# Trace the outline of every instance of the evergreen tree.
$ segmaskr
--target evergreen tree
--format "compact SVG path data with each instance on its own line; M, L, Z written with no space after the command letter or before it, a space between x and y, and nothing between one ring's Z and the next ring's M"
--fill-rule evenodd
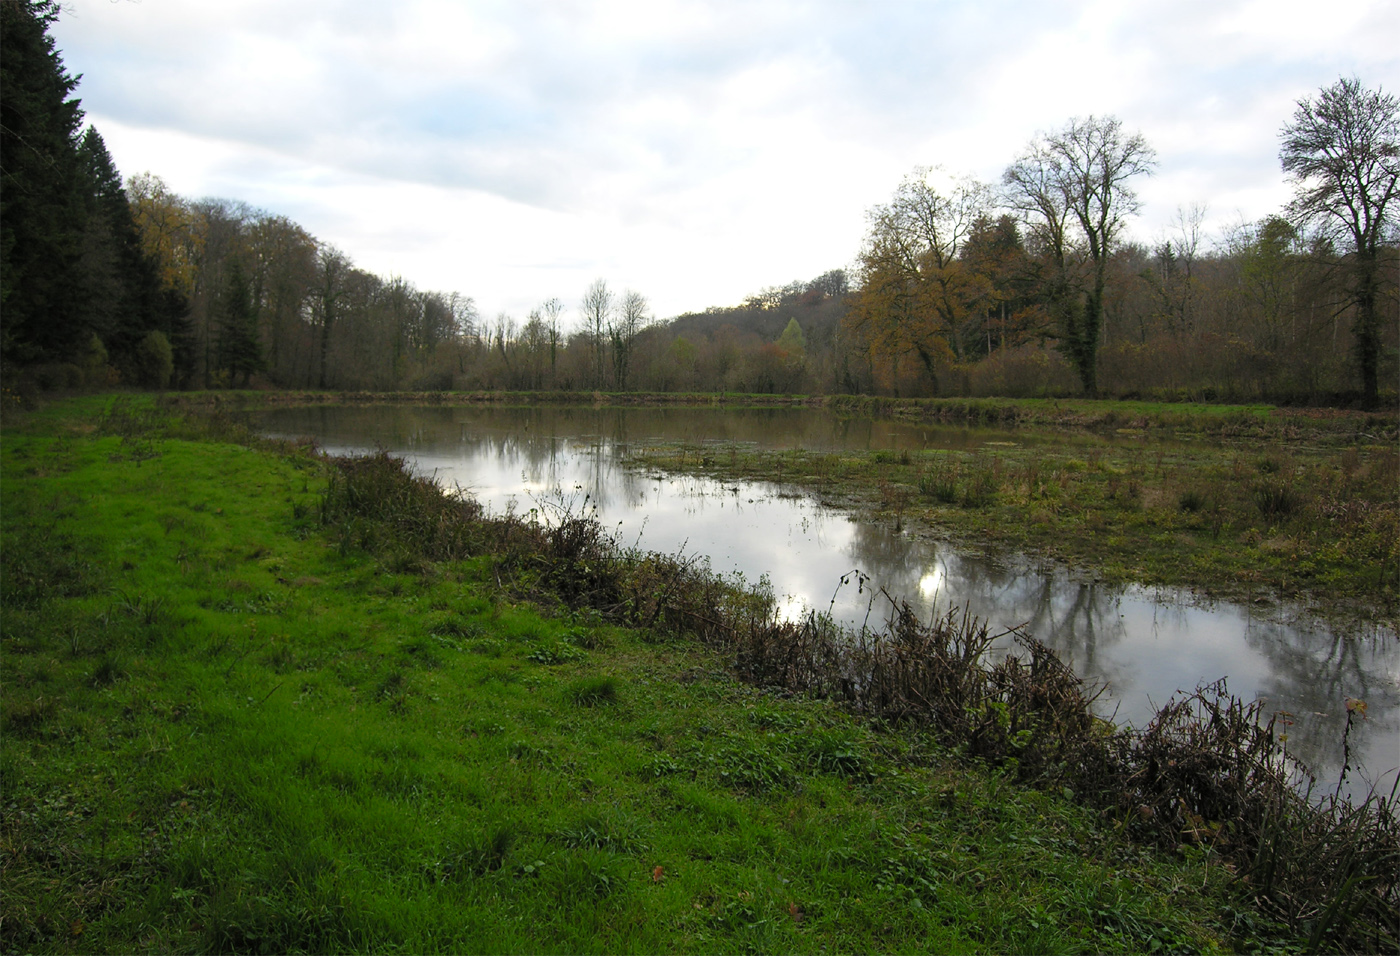
M89 126L82 139L79 154L86 181L88 213L83 276L89 291L90 322L100 329L117 366L129 382L145 379L143 360L138 357L149 333L158 331L172 347L189 338L188 303L177 293L173 300L162 291L157 262L145 252L122 181L96 128ZM187 348L192 367L192 346Z
M257 331L256 316L249 282L238 259L234 258L231 264L222 304L222 325L219 332L217 354L219 367L229 372L231 385L238 374L242 374L242 386L247 387L251 374L265 369Z
M107 193L105 179L112 165L96 129L89 127L81 139L78 151L81 193L84 201L84 221L80 241L80 254L71 278L83 307L83 321L110 347L114 332L125 310L127 295L127 278L121 251L119 207ZM124 196L120 196L121 203L124 208Z
M87 209L76 139L83 115L78 99L70 97L79 79L67 73L48 30L60 12L54 0L3 0L0 4L0 346L7 361L22 363L73 358L87 346L93 330L87 322L83 285L72 280L82 258Z

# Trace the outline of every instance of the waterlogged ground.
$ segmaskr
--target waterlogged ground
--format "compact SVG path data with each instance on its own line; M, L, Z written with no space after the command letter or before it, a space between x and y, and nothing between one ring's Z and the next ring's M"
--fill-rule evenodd
M1353 792L1394 781L1400 728L1400 640L1383 624L1325 619L1285 602L1210 602L1185 589L1104 582L1053 561L1025 559L996 547L942 542L901 517L862 518L847 509L829 507L785 484L691 475L636 466L655 448L684 448L696 468L712 467L736 448L848 453L1035 446L1062 453L1074 440L1051 433L1001 433L846 419L807 409L718 410L678 408L587 409L420 408L382 407L281 409L260 419L270 435L313 436L332 453L384 449L410 457L421 471L468 490L494 510L593 511L626 544L696 556L720 573L767 579L786 614L827 611L848 624L879 623L895 599L907 600L927 616L961 607L1001 628L1020 627L1051 646L1082 675L1105 688L1100 707L1121 720L1140 723L1176 691L1226 677L1230 690L1246 699L1260 698L1286 722L1289 746L1317 775L1319 787L1331 791L1341 775L1347 698L1366 701L1368 718L1354 727L1348 740L1352 770L1343 790Z
M4 614L0 616L0 888L0 952L1295 952L1330 933L1328 948L1383 948L1367 917L1277 924L1210 849L1190 844L1162 854L1130 840L1130 828L1050 792L1019 788L1002 772L957 759L916 728L886 734L821 701L772 694L737 682L714 655L696 643L612 627L590 613L546 618L500 589L492 556L459 561L409 560L388 523L343 507L317 513L329 468L291 449L248 447L226 419L162 421L140 404L92 398L7 421L0 452Z

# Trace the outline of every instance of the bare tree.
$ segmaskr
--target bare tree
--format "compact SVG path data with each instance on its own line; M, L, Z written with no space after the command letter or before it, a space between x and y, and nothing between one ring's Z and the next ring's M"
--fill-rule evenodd
M605 381L605 357L608 331L613 308L613 296L605 280L600 278L590 285L581 304L584 332L593 350L593 376L595 388L602 388Z
M480 338L480 314L476 306L474 298L455 291L448 296L448 304L454 326L453 337L472 343Z
M1144 277L1152 287L1160 302L1160 310L1169 332L1174 336L1188 335L1194 332L1199 290L1195 272L1202 245L1202 229L1206 214L1206 206L1201 203L1193 203L1189 206L1179 206L1173 222L1172 234L1162 238L1155 246L1156 274L1145 270Z
M1149 174L1155 166L1155 153L1140 134L1126 135L1118 118L1073 119L1059 132L1039 136L1003 176L1013 206L1027 214L1033 233L1043 241L1052 266L1047 295L1060 326L1061 348L1074 363L1086 393L1097 395L1097 354L1101 332L1110 258L1126 219L1137 212L1140 204L1128 183L1133 176ZM1087 270L1080 293L1073 261L1076 252ZM1069 230L1071 224L1078 228L1073 237Z
M612 355L615 386L621 391L627 391L632 353L638 336L649 320L647 299L641 294L628 289L623 295L609 323L609 337Z
M497 316L489 331L490 348L499 357L506 381L508 387L519 387L516 377L515 361L517 350L517 327L514 318L502 310Z
M1283 126L1280 156L1284 172L1293 180L1296 194L1288 210L1299 223L1313 225L1330 237L1344 242L1350 254L1349 298L1355 309L1353 332L1365 399L1371 407L1378 402L1378 371L1381 338L1378 311L1381 287L1380 252L1388 222L1392 222L1400 170L1400 104L1394 96L1364 89L1357 78L1342 79L1313 98L1300 99L1291 122Z
M558 355L562 341L560 323L564 308L563 303L555 296L547 300L542 304L539 310L546 330L549 350L550 388L555 387L557 378L557 369Z

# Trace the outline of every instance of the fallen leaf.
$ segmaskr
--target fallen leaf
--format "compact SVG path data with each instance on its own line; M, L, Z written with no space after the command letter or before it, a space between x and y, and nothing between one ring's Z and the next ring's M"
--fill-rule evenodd
M801 908L795 902L789 903L789 910L790 914L796 923L800 924L803 920L804 914Z
M653 883L659 883L662 881L664 874L664 869L661 865L657 865L652 872L652 879Z

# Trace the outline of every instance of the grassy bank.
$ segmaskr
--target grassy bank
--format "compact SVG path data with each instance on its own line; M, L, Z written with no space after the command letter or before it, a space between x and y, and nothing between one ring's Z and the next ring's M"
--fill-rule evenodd
M930 450L841 453L710 446L653 447L633 455L637 465L663 470L706 474L722 479L768 480L795 486L833 504L871 511L898 527L948 538L978 550L1023 552L1058 559L1108 581L1188 586L1216 596L1246 599L1302 598L1321 610L1395 621L1400 598L1400 456L1393 444L1371 443L1339 449L1261 441L1221 443L1114 439L1082 434L1055 441L999 441L977 450Z
M6 950L65 951L1015 951L1252 950L1382 946L1394 939L1369 869L1316 875L1334 891L1289 909L1300 876L1270 875L1281 894L1257 908L1263 879L1238 881L1218 820L1195 819L1196 835L1144 841L1144 803L1125 816L1065 787L1022 787L1029 762L1006 761L1006 746L1033 744L990 688L938 721L902 720L868 696L842 709L819 664L837 653L817 632L804 634L802 667L771 628L752 627L743 646L716 636L762 610L749 596L701 580L674 558L619 555L589 522L563 514L547 529L490 519L385 460L332 464L296 447L260 445L222 414L185 419L92 398L7 419L1 448L4 570L0 940ZM1275 850L1280 875L1298 863Z

